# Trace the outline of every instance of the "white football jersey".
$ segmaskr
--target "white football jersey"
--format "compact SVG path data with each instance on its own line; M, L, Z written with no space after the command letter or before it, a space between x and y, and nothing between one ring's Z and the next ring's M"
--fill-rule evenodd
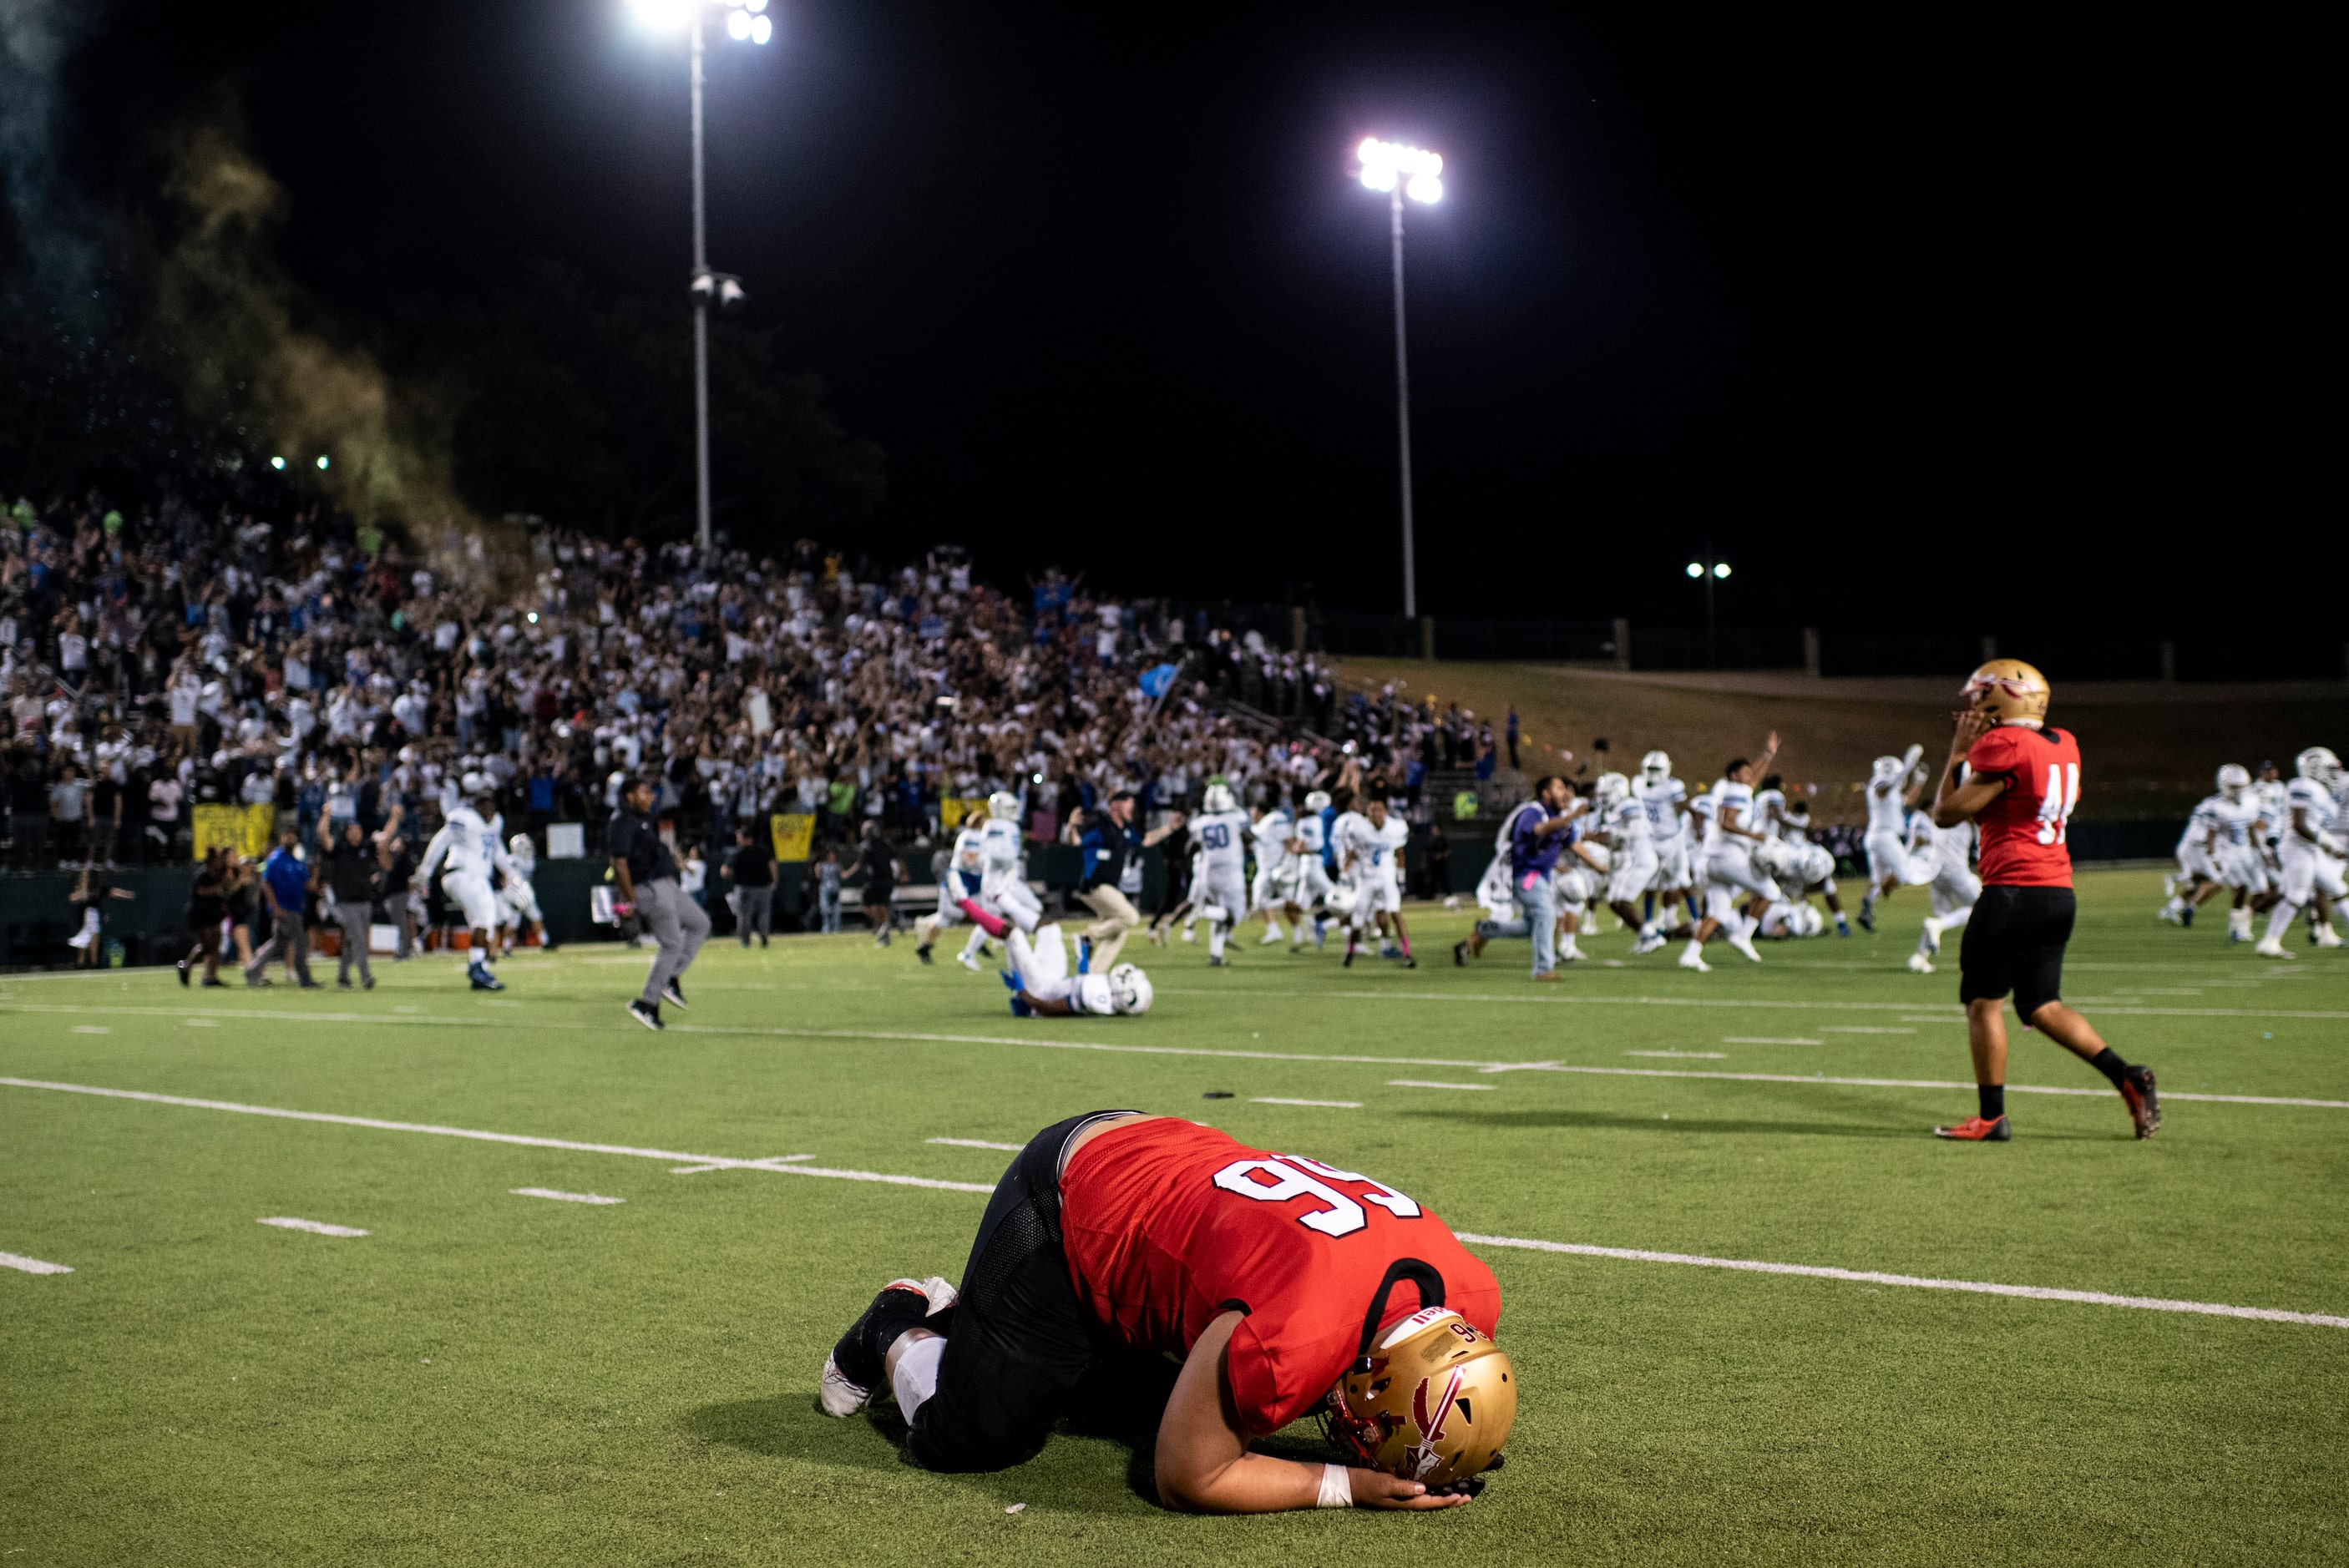
M1658 844L1668 844L1680 833L1682 825L1681 810L1687 798L1685 787L1679 779L1668 779L1655 785L1640 781L1633 785L1633 797L1640 801L1648 817L1652 839Z
M443 824L428 847L419 874L428 881L445 858L449 875L487 877L492 868L512 864L495 830L470 805L460 804L448 813Z
M1651 842L1651 827L1647 812L1640 800L1627 796L1609 808L1604 819L1604 830L1618 855Z
M979 830L979 841L983 863L986 871L997 872L1018 870L1023 863L1022 845L1017 825L1011 821L991 819Z
M1244 868L1247 839L1251 828L1246 812L1237 810L1203 814L1191 820L1190 830L1210 873L1227 871L1237 872Z
M1754 797L1751 810L1751 820L1740 824L1759 832L1767 840L1778 840L1781 836L1779 815L1785 805L1784 792L1775 789L1757 791Z
M1976 828L1971 820L1948 828L1937 827L1927 813L1919 810L1910 812L1909 843L1912 855L1936 854L1944 869L1962 872L1970 869L1970 860L1975 841Z
M1905 775L1897 775L1888 779L1872 779L1867 788L1868 815L1867 830L1869 835L1882 834L1901 835L1905 830L1905 817L1909 809L1903 798L1905 793Z
M2265 841L2273 843L2289 826L2289 818L2286 804L2287 788L2281 780L2254 781L2251 792L2260 810L2260 814L2266 823Z
M1257 844L1257 856L1260 872L1276 872L1289 860L1288 842L1298 836L1296 827L1284 810L1269 810L1250 830Z
M2316 781L2296 778L2287 785L2282 826L2287 843L2298 839L2304 843L2318 834L2329 831L2334 819L2335 808L2332 796ZM2292 830L2291 812L2300 811L2306 831L2304 836Z
M1724 779L1717 781L1709 794L1711 810L1706 812L1703 845L1708 849L1746 843L1723 829L1723 817L1733 817L1735 827L1750 830L1754 805L1754 793L1750 785Z
M1369 849L1367 864L1373 874L1392 878L1400 872L1402 861L1402 851L1409 840L1409 824L1402 817L1391 813L1382 827L1370 826L1365 819Z
M953 844L950 868L955 872L975 881L982 875L986 868L986 851L983 827L979 829L961 829L957 832Z
M2237 846L2249 846L2252 841L2252 829L2260 815L2258 804L2247 793L2243 798L2231 800L2222 794L2210 797L2197 808L2196 820L2202 820L2207 808L2211 825L2217 828L2222 843Z
M1294 827L1295 837L1305 844L1307 856L1318 860L1321 857L1325 845L1325 826L1319 813L1309 812L1298 820Z

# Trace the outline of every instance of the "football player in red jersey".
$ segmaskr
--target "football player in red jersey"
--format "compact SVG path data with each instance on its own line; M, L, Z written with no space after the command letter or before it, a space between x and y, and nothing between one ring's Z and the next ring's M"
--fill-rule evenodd
M1048 1127L1011 1163L983 1215L959 1292L940 1279L893 1281L840 1339L823 1367L818 1397L825 1413L846 1418L886 1387L906 1421L910 1457L937 1471L1001 1470L1037 1453L1054 1424L1138 1358L1182 1360L1156 1425L1154 1469L1161 1500L1185 1511L1232 1513L1351 1506L1420 1510L1464 1505L1479 1491L1515 1418L1516 1387L1508 1358L1492 1341L1501 1305L1497 1281L1438 1218L1384 1183L1309 1159L1253 1150L1211 1127L1134 1111L1101 1111ZM1255 1440L1319 1412L1345 1463L1311 1464L1249 1451Z
M2140 1140L2154 1135L2161 1122L2153 1069L2124 1062L2082 1016L2059 1001L2062 962L2076 913L2065 828L2078 798L2081 758L2075 737L2045 722L2050 689L2040 671L2019 660L1994 659L1978 667L1963 689L1952 745L1930 811L1934 824L1946 828L1971 820L1979 825L1982 896L1965 930L1961 954L1961 986L1980 1101L1977 1115L1958 1125L1935 1128L1936 1136L1961 1140L2006 1141L2012 1134L2003 1102L2007 1045L2002 1006L2011 992L2020 1018L2100 1070L2121 1094Z

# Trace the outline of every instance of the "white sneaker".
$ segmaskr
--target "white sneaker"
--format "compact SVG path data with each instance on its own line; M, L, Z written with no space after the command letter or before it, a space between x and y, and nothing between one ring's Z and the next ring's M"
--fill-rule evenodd
M966 950L957 955L957 961L968 970L975 974L982 973L982 967L977 956Z
M1712 967L1702 957L1701 948L1692 945L1683 951L1679 962L1680 966L1692 971L1709 973Z
M2333 948L2343 945L2343 940L2336 930L2328 923L2315 927L2315 945L2321 948Z
M1185 944L1195 943L1196 939L1195 929L1187 925L1183 930L1181 939Z
M1762 962L1759 953L1754 945L1751 935L1747 934L1727 935L1727 942L1734 950L1756 965Z
M1940 949L1942 927L1939 918L1927 917L1922 923L1928 953L1937 954ZM1922 972L1931 972L1930 968Z
M1665 938L1660 934L1650 934L1640 938L1630 951L1633 955L1642 955L1653 953L1666 945Z
M2297 954L2284 949L2277 937L2270 936L2256 942L2253 950L2255 954L2261 956L2289 960L2296 960Z
M1268 925L1266 934L1260 940L1260 945L1272 945L1283 940L1283 935L1278 927Z
M1908 967L1911 972L1921 975L1930 975L1936 972L1935 967L1923 953L1912 953L1908 961Z

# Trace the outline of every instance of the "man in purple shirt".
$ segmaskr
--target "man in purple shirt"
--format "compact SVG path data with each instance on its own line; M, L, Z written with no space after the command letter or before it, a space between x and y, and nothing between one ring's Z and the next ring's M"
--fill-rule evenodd
M1493 938L1531 938L1533 951L1532 979L1553 983L1560 978L1555 968L1557 907L1552 873L1561 854L1568 849L1579 811L1568 810L1575 795L1571 785L1560 776L1547 776L1538 782L1535 799L1515 809L1508 824L1507 851L1511 892L1521 912L1518 920L1479 922L1471 937L1454 949L1455 962L1462 962Z

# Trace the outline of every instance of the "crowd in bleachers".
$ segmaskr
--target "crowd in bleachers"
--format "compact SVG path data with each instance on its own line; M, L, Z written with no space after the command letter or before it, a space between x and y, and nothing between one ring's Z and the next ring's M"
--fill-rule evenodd
M0 531L0 682L8 707L5 834L11 864L185 861L196 806L267 804L310 845L321 819L378 831L398 817L420 845L468 771L491 776L511 827L581 821L591 854L625 774L656 772L682 841L730 844L736 826L783 811L813 816L817 842L854 840L868 821L899 843L936 838L946 801L1009 788L1027 799L1031 837L1057 838L1073 812L1124 788L1157 813L1183 808L1218 772L1255 801L1278 787L1350 778L1405 799L1427 767L1494 756L1491 728L1383 694L1340 694L1328 662L1150 602L1121 603L1052 571L1012 596L975 581L957 550L885 570L803 540L780 554L595 540L547 526L404 539L306 507L270 514L174 497L122 508L96 493L13 504Z

